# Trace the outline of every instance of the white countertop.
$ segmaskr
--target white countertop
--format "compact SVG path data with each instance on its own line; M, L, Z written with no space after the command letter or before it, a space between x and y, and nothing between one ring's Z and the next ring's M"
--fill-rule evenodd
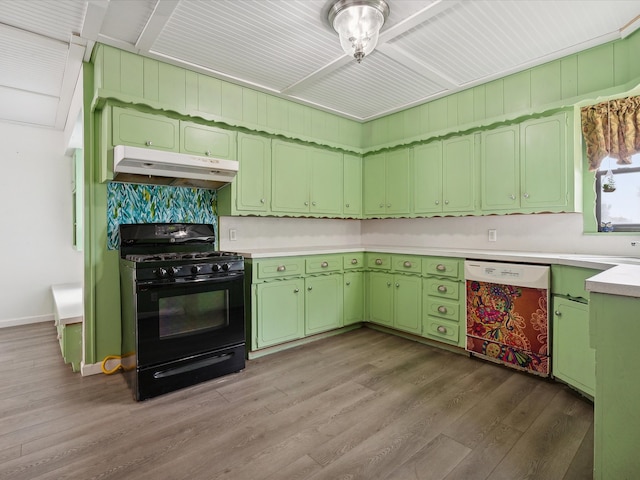
M586 280L586 290L592 292L634 297L640 298L640 267L635 265L629 265L621 264L600 273Z
M627 296L640 297L640 258L634 257L618 257L602 255L524 252L514 251L481 250L463 249L446 249L419 247L376 246L334 246L270 249L258 249L239 253L246 258L254 259L293 256L348 253L368 251L385 253L451 257L479 260L486 260L540 264L554 264L594 269L604 271L586 281L587 290L596 292Z
M54 285L51 288L54 300L56 324L65 325L73 323L78 323L82 322L84 313L83 308L83 292L81 283L71 283Z

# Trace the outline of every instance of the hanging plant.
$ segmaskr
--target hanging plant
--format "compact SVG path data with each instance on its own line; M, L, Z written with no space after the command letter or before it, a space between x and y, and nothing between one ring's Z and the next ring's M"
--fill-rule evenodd
M613 192L616 190L615 181L612 171L609 169L606 175L605 180L602 187L604 192L608 193Z

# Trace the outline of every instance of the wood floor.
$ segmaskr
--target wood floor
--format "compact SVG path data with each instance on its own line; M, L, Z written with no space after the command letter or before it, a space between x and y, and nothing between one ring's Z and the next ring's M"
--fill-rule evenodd
M0 329L0 479L186 479L283 480L358 479L569 480L593 478L593 406L563 385L365 328L248 362L245 371L140 403L134 402L121 375L80 377L61 361L54 326L49 323Z

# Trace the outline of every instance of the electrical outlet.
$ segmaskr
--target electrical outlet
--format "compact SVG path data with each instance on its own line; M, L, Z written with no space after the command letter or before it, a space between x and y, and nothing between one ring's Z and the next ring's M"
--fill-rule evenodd
M495 229L489 229L488 232L488 241L491 242L496 242L497 240L497 230Z
M229 240L232 241L236 241L237 237L236 236L236 230L234 229L230 229L229 232Z

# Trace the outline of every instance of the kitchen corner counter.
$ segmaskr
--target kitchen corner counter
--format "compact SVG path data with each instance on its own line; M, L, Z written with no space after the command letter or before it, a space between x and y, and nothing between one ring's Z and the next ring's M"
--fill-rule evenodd
M586 280L586 290L593 292L614 295L640 298L640 266L632 265L620 264L594 276Z

